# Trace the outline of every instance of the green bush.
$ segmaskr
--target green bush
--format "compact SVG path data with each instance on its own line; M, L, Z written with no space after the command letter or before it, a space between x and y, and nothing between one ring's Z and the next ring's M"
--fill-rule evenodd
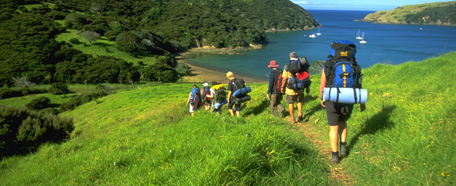
M15 97L21 97L30 94L39 94L49 92L45 89L36 88L20 89L16 89L2 88L4 89L0 89L0 99L5 99Z
M41 144L48 142L52 142L59 143L69 138L71 132L75 129L72 118L62 118L58 116L49 114L42 112L33 111L25 108L18 108L0 105L0 129L0 160L2 157L20 154L24 154L35 151L39 146Z
M65 97L65 94L67 94L71 92L68 88L68 86L62 83L53 83L51 88L50 88L49 92L55 94L55 95L59 95L63 94Z
M74 97L70 100L69 101L62 104L61 104L59 108L60 112L68 111L69 110L73 110L78 106L89 102L93 100L95 100L104 96L107 95L104 91L98 91L88 94L82 94Z
M187 64L180 62L179 61L176 67L176 69L177 73L178 73L182 76L190 75L191 72L190 69Z
M167 83L168 82L173 82L177 81L178 77L178 74L176 70L170 66L166 64L161 62L156 63L146 67L143 69L141 74L143 79L147 81L159 81Z
M37 98L36 98L32 100L32 101L27 104L26 105L27 108L31 110L40 110L52 106L50 105L51 101L50 99L44 96L42 96Z

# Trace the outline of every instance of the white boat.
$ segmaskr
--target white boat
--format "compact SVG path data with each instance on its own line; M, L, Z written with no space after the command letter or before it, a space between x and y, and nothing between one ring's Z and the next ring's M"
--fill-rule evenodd
M362 34L362 39L361 37L362 41L361 39L360 43L366 43L368 42L364 40L364 31Z
M316 35L321 35L320 31L320 27L317 34L316 32Z
M312 34L308 36L311 38L315 38L316 37L315 34Z
M357 35L356 38L356 39L361 40L362 38L360 35L360 30L359 30Z

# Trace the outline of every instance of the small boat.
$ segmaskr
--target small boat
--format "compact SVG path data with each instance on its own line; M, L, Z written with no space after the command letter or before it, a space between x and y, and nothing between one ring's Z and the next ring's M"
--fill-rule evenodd
M317 34L316 32L316 35L321 35L320 31L320 27Z
M359 42L363 44L366 43L368 42L364 40L364 31L362 34L362 38L360 39L363 39Z
M360 30L359 30L357 35L356 38L356 39L361 40L362 38L360 35Z
M315 34L312 34L308 36L311 38L315 38L316 37Z

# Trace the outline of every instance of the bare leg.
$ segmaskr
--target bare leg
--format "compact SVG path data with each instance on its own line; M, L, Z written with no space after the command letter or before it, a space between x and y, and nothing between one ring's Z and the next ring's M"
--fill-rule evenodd
M338 136L339 126L330 126L330 130L329 135L330 144L332 152L338 152Z
M289 112L291 117L294 118L294 105L293 104L289 104Z
M231 108L229 111L232 117L233 115L234 117L234 112Z
M340 141L342 142L346 142L347 134L347 123L345 122L340 122L339 125L339 129L338 129L339 131L338 132L340 136Z
M236 111L237 118L238 117L240 117L240 111Z

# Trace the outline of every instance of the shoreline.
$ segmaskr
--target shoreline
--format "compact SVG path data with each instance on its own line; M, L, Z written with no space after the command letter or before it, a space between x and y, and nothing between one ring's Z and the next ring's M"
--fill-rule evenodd
M187 64L190 68L191 72L190 76L196 76L197 78L201 78L205 80L205 81L200 83L208 82L209 84L214 81L220 82L223 84L228 84L230 79L226 78L226 73L228 72L223 72L218 70L214 70L195 65L188 63L185 59L184 55L190 53L189 51L182 53L177 53L175 54L175 58L177 62L181 62ZM269 83L266 81L262 80L238 75L234 72L235 77L240 79L244 79L246 83L246 84L251 83Z

